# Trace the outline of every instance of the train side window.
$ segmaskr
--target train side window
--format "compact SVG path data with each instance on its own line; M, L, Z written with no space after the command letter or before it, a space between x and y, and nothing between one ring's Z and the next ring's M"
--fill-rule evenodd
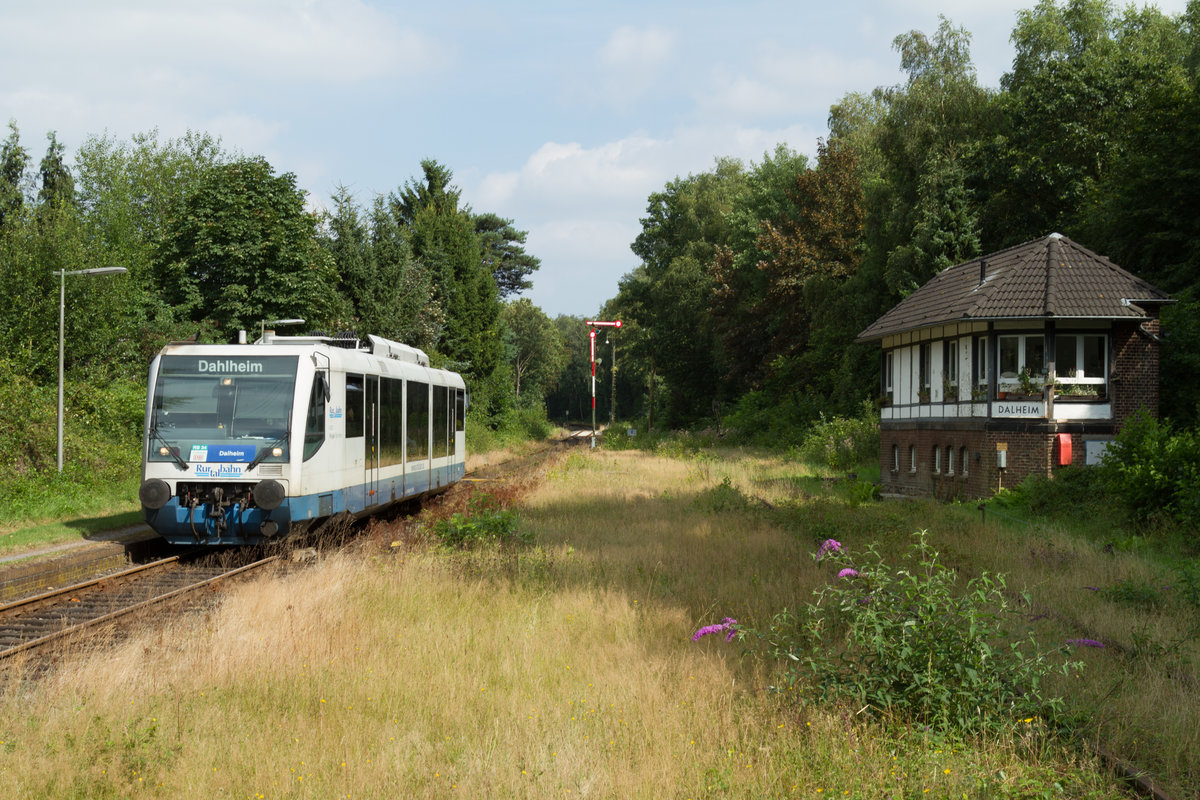
M306 418L305 435L303 453L303 460L308 461L320 448L325 440L326 396L326 382L324 373L318 372L314 376Z
M346 403L345 414L347 438L363 437L365 431L364 424L364 399L365 395L363 375L347 373L346 378Z
M434 385L433 390L433 451L432 456L436 458L448 456L448 449L450 423L449 400L449 391L447 386Z
M381 439L382 465L386 466L403 463L403 384L402 379L382 378L380 412L382 424Z
M430 417L429 400L429 384L409 380L407 385L406 434L407 461L411 462L426 459L429 455L429 448L428 444Z

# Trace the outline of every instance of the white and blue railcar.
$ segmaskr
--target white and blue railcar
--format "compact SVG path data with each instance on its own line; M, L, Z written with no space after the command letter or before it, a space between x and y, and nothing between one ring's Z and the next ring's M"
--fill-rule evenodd
M140 501L148 524L171 544L250 545L305 530L318 521L340 514L365 515L394 502L439 492L464 477L466 387L460 374L431 368L425 352L371 335L368 346L324 337L280 337L268 332L257 343L232 345L170 344L152 362L149 374Z

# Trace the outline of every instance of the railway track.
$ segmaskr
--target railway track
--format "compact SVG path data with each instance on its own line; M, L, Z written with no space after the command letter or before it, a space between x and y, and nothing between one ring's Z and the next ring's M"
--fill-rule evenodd
M205 590L212 590L221 582L278 561L281 556L273 556L236 567L214 566L211 559L193 560L194 554L185 553L161 559L30 596L18 598L0 605L0 670L7 660L21 653L32 653L58 643L64 643L83 632L120 621L124 618L163 604L183 602ZM504 482L528 470L565 445L579 443L579 438L567 437L506 461L475 469L457 489L466 489L477 483ZM34 585L44 585L55 572L45 572L46 580L39 581L37 572L33 574Z
M187 555L177 555L69 586L13 601L0 606L0 667L8 659L20 653L30 653L67 640L81 633L165 604L182 602L229 579L254 571L279 560L280 556L272 556L239 566L219 566L203 562L189 563Z

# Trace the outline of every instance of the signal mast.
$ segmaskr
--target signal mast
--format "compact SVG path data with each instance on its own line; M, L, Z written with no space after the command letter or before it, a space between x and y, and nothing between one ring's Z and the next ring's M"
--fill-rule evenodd
M589 332L591 369L591 398L592 420L592 432L590 446L594 449L596 442L596 361L595 348L597 331L597 327L610 327L618 330L622 325L622 320L609 321L589 320L584 324L592 328ZM614 373L614 394L615 392L615 372ZM615 370L615 363L612 368Z

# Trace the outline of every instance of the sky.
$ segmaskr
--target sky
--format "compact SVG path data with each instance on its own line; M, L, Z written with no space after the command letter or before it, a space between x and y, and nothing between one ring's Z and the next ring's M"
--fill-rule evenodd
M674 178L704 172L723 156L757 164L780 143L812 157L827 129L828 108L846 94L902 82L894 37L914 29L933 35L941 14L972 34L972 55L981 85L996 87L1013 59L1009 38L1020 9L1033 7L1035 0L852 0L812 3L795 0L583 2L391 2L376 0L0 0L0 126L14 120L36 164L45 151L45 135L53 130L70 154L92 135L124 140L156 129L161 141L199 130L219 137L226 151L265 156L277 172L293 172L313 208L324 207L338 186L346 186L363 206L421 176L420 161L431 157L448 167L472 211L498 213L528 233L525 249L542 260L527 296L549 314L592 315L617 292L619 279L639 265L629 246L640 231L649 196ZM1182 13L1186 0L1153 3L1168 14Z

